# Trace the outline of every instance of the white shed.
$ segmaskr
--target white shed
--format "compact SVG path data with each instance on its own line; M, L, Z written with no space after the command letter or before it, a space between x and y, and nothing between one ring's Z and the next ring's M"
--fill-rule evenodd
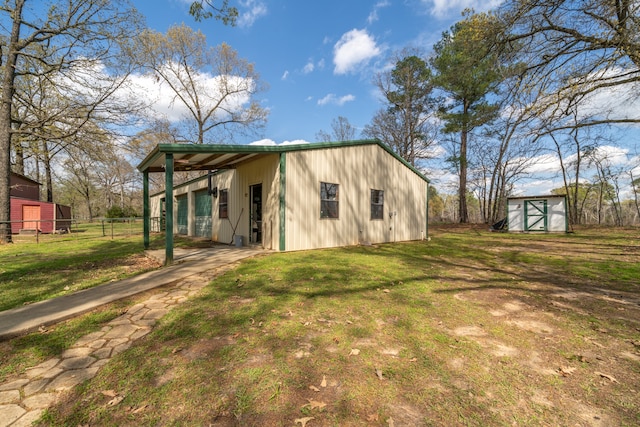
M546 196L537 196L509 197L507 201L507 208L508 232L568 232L567 200L565 195L548 195Z

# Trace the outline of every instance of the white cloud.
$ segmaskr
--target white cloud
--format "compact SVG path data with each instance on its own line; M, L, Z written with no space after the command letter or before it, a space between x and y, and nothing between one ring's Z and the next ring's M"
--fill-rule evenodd
M261 140L260 140L249 143L249 145L258 146L273 146L277 145L276 142L270 139L263 139Z
M345 95L341 97L337 97L335 94L331 93L325 96L317 101L317 105L323 106L329 104L333 104L341 106L348 102L355 101L355 96L351 94Z
M295 140L290 141L286 140L279 144L272 140L267 138L249 143L249 145L258 146L267 146L288 145L309 144L309 142L301 139Z
M368 34L366 30L354 29L342 35L340 39L334 46L334 57L333 61L335 65L334 74L346 74L355 71L360 65L365 64L371 59L377 56L381 53L381 49L377 45L373 37Z
M422 3L426 5L429 9L431 14L439 18L444 18L453 15L459 15L462 10L469 8L477 12L482 12L493 9L503 3L503 0L422 0Z
M561 169L560 163L556 154L542 154L544 155L537 156L528 161L528 166L525 171L529 174L558 173ZM565 159L566 162L570 162L570 159Z
M287 70L286 69L281 78L281 80L287 80L287 79L289 75L289 71Z
M516 183L511 196L529 196L546 195L551 194L552 190L560 188L563 186L562 180L558 179L539 179L535 180L531 180L524 182L520 182Z
M253 81L237 76L224 76L224 83L222 76L214 76L208 73L196 73L193 77L199 95L206 105L211 105L218 102L216 95L221 93L226 95L218 111L239 111L251 100L247 90L253 85ZM153 76L140 74L129 77L134 91L140 99L150 100L152 113L157 118L167 119L171 122L177 122L191 116L183 102L177 99L175 92L164 82L156 80ZM221 89L224 85L228 89ZM230 97L228 91L232 91Z
M585 105L580 112L588 116L593 115L606 115L611 119L638 119L640 116L640 97L637 96L640 90L640 84L630 84L618 85L599 89L589 94L586 100ZM602 77L598 76L592 77L596 82L600 79L604 78L611 79L615 81L617 76L625 74L624 70L618 69L614 69L606 72Z
M166 85L158 81L151 76L143 75L131 75L130 80L135 88L135 92L143 99L147 99L152 103L151 108L151 113L157 118L164 118L172 122L176 122L182 119L188 112L187 108L180 102L173 102L175 96L172 90Z
M367 19L368 24L371 24L377 21L378 21L379 17L378 16L378 12L380 9L391 5L391 3L390 2L386 0L382 0L375 4L373 9L369 15Z
M314 63L311 61L310 61L304 66L303 71L304 74L308 74L314 71L315 67Z
M297 139L297 140L288 141L284 141L279 145L293 145L306 144L310 144L310 142L301 139Z
M247 9L240 12L237 23L239 27L243 28L250 27L254 24L257 19L261 17L266 15L268 11L267 7L265 3L259 0L245 0L239 2L241 9Z

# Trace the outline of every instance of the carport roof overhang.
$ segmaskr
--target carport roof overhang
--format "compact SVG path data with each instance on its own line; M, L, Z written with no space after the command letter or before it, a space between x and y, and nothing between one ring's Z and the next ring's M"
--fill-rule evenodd
M425 181L430 182L423 174L395 153L386 145L377 140L355 140L357 141L331 142L271 146L255 145L229 145L225 144L213 145L173 144L159 144L151 152L137 167L140 172L157 173L166 171L166 154L173 155L173 171L187 171L233 169L246 162L271 154L279 154L288 152L367 145L378 145L409 168Z

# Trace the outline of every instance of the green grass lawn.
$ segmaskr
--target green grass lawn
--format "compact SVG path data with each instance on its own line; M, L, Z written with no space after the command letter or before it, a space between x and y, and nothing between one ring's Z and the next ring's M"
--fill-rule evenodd
M640 232L636 229L584 229L568 235L514 234L490 233L481 227L433 226L430 241L271 254L243 261L237 268L216 278L201 294L172 310L151 333L109 362L96 377L74 390L58 405L48 410L40 424L109 426L130 425L293 426L387 426L636 425L640 423L640 283ZM125 397L117 406L109 406L105 389ZM19 351L25 354L40 344L29 344L24 337ZM98 326L100 318L86 321Z
M145 260L141 235L137 233L139 225L133 233L128 234L129 224L116 224L116 238L111 238L110 227L106 225L104 237L101 223L93 223L74 228L74 232L66 235L44 235L36 242L35 237L16 237L16 243L0 245L0 311L51 298L129 276L157 266Z

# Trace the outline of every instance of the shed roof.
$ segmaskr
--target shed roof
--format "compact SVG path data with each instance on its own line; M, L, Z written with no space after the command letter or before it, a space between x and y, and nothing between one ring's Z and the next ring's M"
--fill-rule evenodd
M12 171L10 173L11 177L12 176L32 183L39 186L42 185L41 183L26 176Z
M564 198L567 196L564 194L555 194L551 195L546 195L524 196L510 196L506 198L509 200L523 200L525 199L530 200L539 199L560 198Z
M336 149L355 146L368 145L378 145L409 168L426 182L430 182L423 174L395 153L386 145L377 140L358 140L356 141L348 141L284 145L271 146L255 145L228 145L224 144L214 145L174 144L158 144L151 152L137 167L140 172L165 172L165 166L166 154L174 154L174 171L186 171L232 169L247 161L256 159L270 154L323 149Z

